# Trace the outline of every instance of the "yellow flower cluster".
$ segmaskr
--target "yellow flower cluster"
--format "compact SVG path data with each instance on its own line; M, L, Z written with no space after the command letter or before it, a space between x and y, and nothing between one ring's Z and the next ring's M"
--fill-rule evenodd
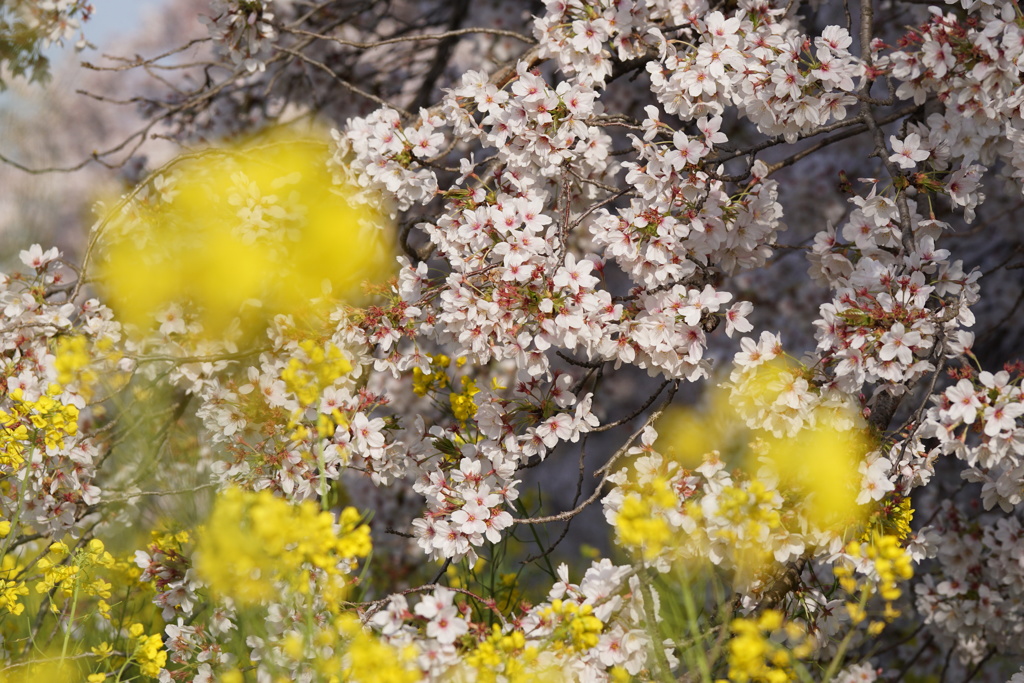
M161 531L154 529L151 533L152 542L150 544L150 548L155 548L169 555L182 555L184 546L190 541L191 537L190 532L185 530L171 531Z
M915 511L911 507L911 501L909 497L898 495L891 497L886 497L872 515L866 527L868 531L861 540L870 541L871 529L881 534L890 534L894 536L901 542L907 538L912 530L910 526Z
M478 683L496 683L500 680L510 683L525 683L535 681L537 672L535 668L540 653L536 646L526 646L525 635L517 629L505 634L496 623L490 635L472 651L466 654L463 662L477 674L475 678Z
M478 407L473 398L480 391L474 379L469 377L461 377L461 391L455 391L451 381L446 371L451 365L451 359L443 353L430 357L432 372L425 372L418 368L413 368L413 390L415 394L422 397L429 393L451 388L448 400L453 414L456 419L463 423L473 418ZM462 368L468 361L464 356L455 360L456 367Z
M337 629L347 642L343 664L329 669L332 673L340 671L341 677L334 675L327 679L333 683L344 681L348 683L414 683L422 678L420 670L416 663L417 652L415 647L409 646L399 649L382 641L363 627L356 616L346 613L338 620Z
M812 413L814 425L800 430L794 435L782 438L770 437L763 441L765 459L780 477L782 486L796 494L792 499L798 501L809 522L819 528L839 530L863 521L864 510L856 503L861 477L858 467L872 447L865 432L844 428L844 422L852 421L852 417L826 408L819 408Z
M640 551L644 561L650 561L657 557L671 540L672 532L670 525L663 515L665 511L670 510L678 505L678 499L673 492L667 479L659 476L654 478L643 490L626 495L615 519L615 526L619 543L625 547Z
M858 583L850 566L837 565L834 572L844 590L852 595L860 590L861 596L858 602L850 601L845 605L854 624L859 624L868 617L864 606L873 594L878 594L885 603L882 615L883 620L871 622L868 627L869 633L876 634L882 631L886 623L890 622L901 614L892 605L902 594L898 582L909 580L913 575L912 561L910 555L900 544L900 540L896 535L871 533L871 539L863 543L853 541L845 548L852 557L869 559L874 568L877 579L875 585Z
M553 600L551 605L540 610L538 615L543 619L556 623L552 637L556 643L563 643L571 649L577 651L582 651L595 647L598 643L600 635L604 627L602 621L593 615L593 608L589 605L581 605L572 601Z
M887 522L896 538L902 542L908 537L911 531L910 523L912 522L915 510L911 508L911 501L909 497L903 497L895 504L889 512L889 516Z
M15 577L20 576L25 569L12 554L7 554L3 558L0 568L0 587L0 610L4 610L8 613L16 616L21 614L25 607L19 600L30 593L24 581L19 580Z
M466 377L462 377L462 392L452 392L449 397L450 404L454 417L461 422L466 422L474 417L478 407L472 397L480 391L472 378Z
M23 465L26 446L32 443L52 449L64 448L64 437L77 434L79 410L75 405L64 405L53 397L60 396L61 390L57 385L51 385L47 394L40 396L36 401L25 401L21 390L17 389L8 394L11 401L9 412L0 408L0 466L10 467L10 472L17 471Z
M778 511L771 506L775 498L775 492L769 491L761 481L754 479L745 488L733 486L726 486L720 495L719 514L724 518L734 522L738 525L744 523L751 525L764 525L770 530L777 528L780 524L780 517Z
M451 362L450 358L442 353L429 358L433 368L432 372L424 373L419 367L413 368L413 390L415 394L422 397L427 395L430 391L449 387L449 379L445 369L449 367Z
M863 509L856 503L861 477L858 467L873 445L854 406L835 404L825 400L814 386L810 369L779 358L752 368L734 370L729 391L712 391L707 412L702 413L680 408L666 413L658 422L656 449L688 468L697 467L711 451L738 454L744 468L751 474L767 465L779 478L779 489L789 507L798 508L807 521L820 530L841 530L863 522ZM805 402L808 406L797 409L791 404Z
M166 665L167 653L163 647L162 636L158 633L147 635L142 624L137 623L130 626L129 633L134 642L134 649L131 658L138 666L141 674L146 677L155 679L159 677L160 670Z
M813 642L798 624L791 622L783 623L783 614L776 610L766 610L756 619L740 618L732 620L730 627L733 635L728 644L728 680L737 683L781 683L798 679L794 667L796 662L809 656L813 651Z
M780 503L777 492L767 489L762 481L755 479L744 484L724 487L719 495L719 505L717 516L726 521L728 525L713 532L714 539L726 542L738 567L747 571L757 571L771 564L774 560L767 541L771 533L782 525L778 507Z
M43 578L35 585L36 593L46 593L54 589L64 597L71 598L77 590L79 595L90 596L97 596L104 600L110 599L112 585L100 578L91 578L92 570L97 567L111 568L115 562L113 556L106 550L102 540L92 539L83 547L73 553L64 542L56 542L50 545L46 556L39 559L36 567L43 572Z
M322 588L324 596L340 598L342 576L350 570L356 558L367 556L371 550L369 526L360 523L361 516L355 508L347 508L341 513L339 534L334 531L335 518L331 513L322 511L310 500L296 505L274 496L268 491L248 492L232 487L221 494L215 504L209 521L199 535L195 569L215 593L228 596L243 604L259 603L279 596L278 582L284 582L300 594L309 593L311 580L320 574L328 580Z
M77 380L82 386L87 386L96 380L96 373L90 369L91 359L89 352L89 340L83 335L72 335L58 338L55 345L55 368L58 374L58 382L62 385L66 386Z
M303 340L298 344L304 358L292 355L286 368L282 371L281 376L288 390L294 392L300 403L304 407L312 406L319 400L322 390L330 386L338 379L352 371L352 366L341 350L330 341L321 344L313 340Z

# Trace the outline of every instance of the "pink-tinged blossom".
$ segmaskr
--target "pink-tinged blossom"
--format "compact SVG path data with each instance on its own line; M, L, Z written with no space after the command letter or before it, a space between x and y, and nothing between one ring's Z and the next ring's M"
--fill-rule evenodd
M468 535L479 534L484 534L487 530L486 520L490 517L490 510L486 507L474 503L467 503L461 508L452 513L451 518L452 522L457 525L461 532Z
M873 501L879 501L890 491L894 490L895 486L888 476L893 464L887 458L879 456L866 465L862 464L860 470L863 477L860 491L856 500L857 505L863 505Z
M513 516L507 511L503 510L496 512L492 511L491 516L485 520L486 531L485 536L490 543L498 543L502 537L500 532L505 529L511 526L513 522Z
M931 155L930 151L921 148L921 137L916 133L911 133L902 141L895 136L890 136L890 143L894 153L889 157L889 161L896 163L902 168L907 169L912 169L920 162L927 160Z
M571 437L573 433L573 417L567 413L558 413L545 420L541 424L536 427L536 432L542 440L547 448L553 448L560 441L568 441Z
M29 249L20 251L19 256L20 260L27 266L39 270L43 269L51 262L60 258L60 252L56 247L52 247L44 252L40 244L33 244Z
M993 405L986 406L983 411L984 427L984 433L988 436L992 437L1004 432L1008 432L1014 430L1016 426L1016 419L1024 414L1024 404L1019 401L1013 402L999 402Z
M913 348L920 345L922 341L921 335L915 331L908 332L902 323L895 323L880 339L882 346L879 352L879 358L884 361L895 359L904 364L908 365L913 362Z
M699 118L697 122L697 127L705 137L705 143L709 149L716 144L721 144L728 141L727 137L720 129L723 120L721 116L717 116L709 117L706 116Z
M385 437L381 430L385 427L385 421L381 418L369 419L364 413L360 412L355 415L350 424L350 430L352 434L352 445L359 451L377 451L383 449L385 445Z
M608 37L608 25L606 20L598 19L579 20L572 23L572 30L575 34L571 41L573 47L580 52L589 52L595 54L601 54L603 43Z
M982 405L979 399L974 385L967 379L961 379L956 385L946 390L945 395L950 404L945 411L951 421L962 421L968 424L973 424Z
M599 279L591 274L594 264L589 259L583 258L577 261L575 255L570 252L566 256L565 265L559 268L552 279L554 286L560 288L567 288L573 292L592 289L598 283Z
M426 633L428 637L434 638L443 644L452 644L462 635L468 632L470 626L461 616L455 606L449 606L440 611L426 626Z
M388 601L386 608L379 611L372 617L371 621L380 631L384 636L390 636L395 634L400 631L404 624L405 620L411 616L405 596L398 594L393 594Z
M454 605L455 592L450 589L442 587L437 587L432 594L424 595L416 606L414 611L418 615L427 619L433 619L444 610Z
M747 320L747 316L753 311L753 305L747 301L739 301L732 305L725 315L726 329L727 336L732 337L734 333L745 333L753 330L753 325Z

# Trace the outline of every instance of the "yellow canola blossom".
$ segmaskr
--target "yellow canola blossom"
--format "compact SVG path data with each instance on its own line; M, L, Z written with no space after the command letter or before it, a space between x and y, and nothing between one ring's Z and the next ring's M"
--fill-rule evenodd
M552 638L556 643L561 642L571 649L579 652L595 647L598 643L600 634L605 625L595 616L591 605L581 605L572 601L566 601L555 599L550 606L539 611L541 617L556 624Z
M834 568L834 573L844 591L853 596L859 593L859 602L850 601L845 604L853 624L860 624L868 615L864 605L875 593L885 602L881 620L869 623L869 632L874 636L901 613L892 605L903 594L899 584L913 577L912 559L908 551L901 546L900 539L897 535L871 532L867 541L849 543L846 548L847 553L854 558L863 558L869 561L874 570L873 580L856 578L852 567L840 564Z
M413 390L415 394L422 397L427 395L427 393L433 389L441 389L449 387L449 380L445 369L450 366L450 359L447 355L441 354L429 357L434 370L425 374L421 369L417 367L413 369Z
M781 519L778 509L781 499L775 491L767 489L763 482L755 479L740 486L726 486L719 496L719 507L716 514L723 520L729 521L729 525L712 531L712 539L723 542L736 566L744 576L749 576L771 565L775 559L770 549L769 536L781 526Z
M891 494L883 499L872 514L862 540L869 541L873 533L884 535L891 534L900 542L904 541L911 533L911 524L915 510L911 508L911 501L909 497L897 494Z
M15 616L21 615L25 608L24 604L20 602L21 598L29 595L29 590L25 582L19 578L26 568L18 562L13 553L9 553L4 556L0 565L0 605L0 610Z
M39 443L49 449L63 449L65 437L77 435L79 411L73 403L65 405L55 398L62 393L59 386L51 385L46 393L34 401L26 401L20 388L9 393L10 404L7 410L0 409L0 475L18 471L24 463L26 448Z
M238 317L251 324L264 322L281 313L293 313L326 294L348 302L358 298L362 282L385 280L391 268L390 230L381 214L354 200L354 189L332 185L327 141L282 133L232 148L213 149L179 160L158 194L129 205L126 213L104 227L98 237L100 255L98 276L118 317L147 331L159 322L169 331L180 333L187 329L179 318L184 310L202 325L205 338L222 338Z
M472 419L475 415L478 407L473 398L480 391L473 379L468 377L462 377L462 392L451 392L449 399L453 414L458 421L463 422Z
M42 594L56 589L58 595L70 599L77 589L81 595L96 596L105 599L110 598L112 586L102 579L92 577L94 567L110 568L116 563L113 557L106 549L103 542L98 539L91 539L85 546L73 551L63 542L55 542L49 546L47 555L39 559L36 568L43 572L42 578L35 586L36 592Z
M672 491L667 478L657 477L640 491L626 495L615 519L615 529L620 543L630 549L639 550L644 560L650 561L657 557L672 540L672 529L663 515L665 511L675 508L678 504L678 500Z
M465 656L466 678L470 678L469 671L474 674L473 679L480 683L496 683L501 680L510 683L524 683L542 680L561 680L554 677L555 670L543 671L537 667L540 652L536 646L527 646L524 634L517 630L504 634L499 626L494 624L490 635ZM452 678L457 681L464 679L457 674Z
M798 679L794 669L796 662L809 656L813 650L813 643L800 626L792 622L783 624L783 614L775 610L766 610L757 618L738 618L733 620L730 627L733 636L728 644L728 680L740 683L781 683Z
M493 625L491 634L463 657L460 663L446 673L446 679L456 683L560 683L574 679L568 664L573 652L580 649L572 642L574 637L570 635L568 644L558 639L567 637L566 628L557 629L550 638L553 642L551 647L528 644L522 631L514 630L504 634L499 626ZM593 641L596 645L600 622L588 612L585 618L592 621L590 626L594 631ZM586 632L587 626L579 619L572 619L568 624L576 624L577 633ZM561 614L564 606L559 606L557 614ZM548 617L552 616L552 608L548 608Z
M340 671L340 677L333 680L355 683L415 683L423 678L416 661L417 651L413 646L399 649L383 641L374 634L363 628L357 617L351 614L345 614L338 619L337 626L339 633L347 641Z
M432 372L425 372L417 367L413 369L413 392L418 396L426 396L429 392L450 389L448 400L453 415L458 421L465 423L474 417L478 408L474 396L479 393L480 389L473 378L464 375L457 384L461 387L461 391L456 391L456 386L445 371L451 364L451 359L442 353L430 358ZM456 366L460 368L466 364L467 358L461 357L456 360ZM496 384L494 389L500 388Z
M336 380L352 371L353 367L340 349L329 340L324 346L313 340L304 340L299 343L299 348L302 352L301 357L292 356L286 368L282 371L281 376L288 390L295 393L301 405L305 407L311 406L317 402L323 389L333 384Z
M285 583L298 594L308 593L314 572L338 583L357 558L368 556L372 547L368 525L360 524L361 514L354 508L344 508L340 520L340 532L335 534L333 514L323 511L311 501L292 504L265 491L253 493L231 488L223 492L216 502L206 527L199 533L195 568L214 593L230 597L243 604L254 604L280 596L279 583ZM331 593L331 586L323 586L323 594Z
M129 633L134 642L134 650L132 654L132 659L139 667L140 673L145 677L155 679L159 677L160 670L167 664L167 653L163 646L162 638L160 632L147 635L142 624L137 623L130 626Z

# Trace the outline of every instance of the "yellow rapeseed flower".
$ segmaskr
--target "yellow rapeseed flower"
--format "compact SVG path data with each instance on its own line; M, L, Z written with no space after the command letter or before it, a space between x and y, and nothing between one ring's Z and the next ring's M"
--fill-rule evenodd
M298 593L308 592L310 572L316 572L336 579L346 572L355 558L366 557L372 548L368 526L360 523L361 515L355 508L342 510L339 533L335 533L335 520L331 513L322 511L311 501L292 504L264 490L255 493L232 488L220 494L206 526L199 535L195 569L216 594L228 596L243 604L254 604L279 596L278 583L285 583Z

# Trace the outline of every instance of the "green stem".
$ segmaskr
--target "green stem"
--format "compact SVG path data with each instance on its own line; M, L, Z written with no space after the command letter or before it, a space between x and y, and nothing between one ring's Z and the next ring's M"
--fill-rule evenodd
M116 676L115 683L119 683L123 674L132 660L134 653L127 657L126 660L122 666L118 671Z
M65 659L69 643L70 635L75 617L80 584L80 577L76 575L72 597L72 603L68 623L65 632L63 640L60 660L62 665Z
M653 592L651 586L653 580L641 580L640 587L643 600L643 608L646 631L652 642L652 648L658 675L658 680L665 682L674 681L669 663L665 654L659 627L654 608ZM650 570L648 570L648 578L650 575Z
M9 535L3 539L2 547L0 545L0 562L4 558L11 544L16 537L20 523L20 518L23 511L25 496L19 494L18 499L18 503L15 509L15 513L11 523L11 529Z
M681 593L690 633L697 643L696 652L696 662L701 675L702 683L711 683L712 679L705 646L705 634L700 632L696 611L696 607L691 590L692 582L688 571L684 567L683 584L681 588Z
M857 631L857 627L851 624L851 628L839 645L835 655L831 661L823 679L821 683L829 683L841 665L846 651L847 650L854 635ZM869 595L867 590L863 590L859 603L859 607L863 610L867 602Z
M326 476L326 468L322 443L318 443L316 447L317 455L317 460L319 469L320 489L319 493L320 497L322 510L329 511L330 505L328 498L329 491Z

